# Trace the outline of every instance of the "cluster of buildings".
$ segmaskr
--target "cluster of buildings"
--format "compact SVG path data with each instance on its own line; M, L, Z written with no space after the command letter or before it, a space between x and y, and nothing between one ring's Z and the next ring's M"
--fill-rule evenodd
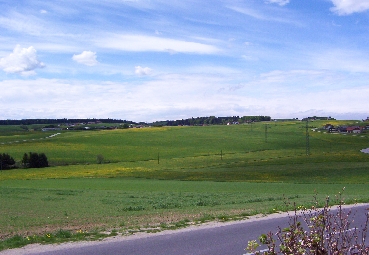
M369 125L361 126L339 126L335 127L334 125L330 124L326 124L324 127L324 129L328 131L330 133L352 133L356 134L366 132L364 131L369 130Z

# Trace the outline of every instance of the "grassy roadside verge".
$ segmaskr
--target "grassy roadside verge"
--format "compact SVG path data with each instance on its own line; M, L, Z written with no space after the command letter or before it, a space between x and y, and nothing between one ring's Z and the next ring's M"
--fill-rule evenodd
M2 214L0 215L1 235L0 249L5 249L35 242L43 243L86 240L94 240L112 235L127 235L138 232L153 232L184 227L209 221L222 221L243 219L251 215L273 213L279 211L286 211L290 209L283 203L287 200L300 206L307 207L312 205L316 193L319 201L325 201L325 196L329 195L333 197L343 188L343 184L318 184L229 182L161 180L122 178L73 178L69 179L9 180L0 182L0 188L2 203ZM345 193L346 203L369 202L367 190L367 184L347 184Z

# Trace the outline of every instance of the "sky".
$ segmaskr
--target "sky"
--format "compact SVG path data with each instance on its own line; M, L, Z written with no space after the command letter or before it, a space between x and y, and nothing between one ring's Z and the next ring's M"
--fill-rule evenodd
M20 0L14 1L0 0L0 119L55 118L109 118L148 122L210 116L218 117L260 115L276 118L302 118L310 116L330 116L337 119L366 119L369 115L369 0L150 0Z

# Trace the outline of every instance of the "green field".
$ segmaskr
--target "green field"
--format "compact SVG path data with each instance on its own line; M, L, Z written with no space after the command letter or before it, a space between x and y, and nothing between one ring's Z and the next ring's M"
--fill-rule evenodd
M314 196L323 204L327 195L332 196L331 203L338 202L334 197L345 187L344 195L346 203L369 202L369 155L359 151L369 147L368 133L354 135L330 134L318 129L328 122L318 121L309 123L309 142L307 147L305 122L274 122L227 126L181 127L169 127L97 131L26 132L18 128L0 129L0 152L9 154L18 162L26 152L46 153L51 167L40 169L20 169L0 171L0 240L19 234L25 236L52 232L59 229L91 231L109 231L114 230L124 233L140 230L181 226L186 223L220 220L239 219L248 215L288 210L285 201L308 207L313 204ZM103 155L104 164L97 164L96 155ZM338 120L331 124L345 123Z

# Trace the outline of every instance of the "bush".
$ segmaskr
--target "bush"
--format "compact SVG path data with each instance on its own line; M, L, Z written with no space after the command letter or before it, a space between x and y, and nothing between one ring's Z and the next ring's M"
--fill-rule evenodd
M4 170L9 169L13 167L14 167L15 163L15 160L8 154L5 153L1 154L0 152L0 170Z
M353 214L351 210L345 212L342 207L344 205L340 192L339 199L339 204L337 210L333 211L329 204L329 197L327 197L326 205L321 210L314 206L308 210L304 208L299 212L295 205L294 215L289 217L289 227L283 228L279 227L275 235L271 232L261 235L258 242L254 240L249 241L246 250L256 255L269 255L286 254L301 255L305 254L320 255L334 255L353 254L360 255L369 254L369 247L365 245L368 229L369 217L366 213L366 222L362 229L352 228L353 219L352 218ZM267 245L267 251L255 251L261 244Z

